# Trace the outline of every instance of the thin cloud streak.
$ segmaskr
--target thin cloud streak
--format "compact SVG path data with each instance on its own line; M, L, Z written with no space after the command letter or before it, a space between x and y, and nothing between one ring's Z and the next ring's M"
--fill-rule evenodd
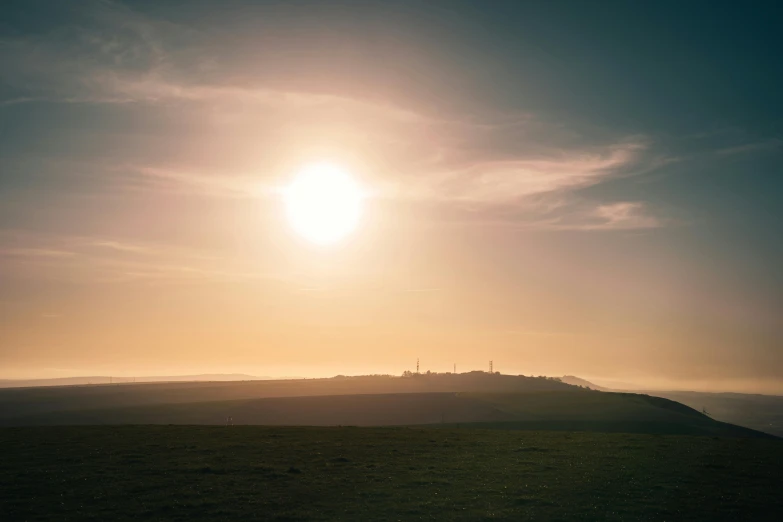
M716 154L723 156L727 156L759 152L765 152L777 150L783 148L783 139L769 139L761 141L723 148L716 151Z
M531 213L528 217L515 224L513 220L497 220L498 225L505 222L531 230L554 231L640 231L660 228L678 224L676 220L656 214L646 203L635 201L617 202L609 204L600 204L596 206L586 205L581 201L562 202L558 207L558 212L551 212L542 218L538 218L535 213Z
M76 257L78 254L76 252L46 248L0 248L0 256L4 257L15 258L51 259L59 259Z
M145 245L113 240L87 238L79 236L57 236L30 234L17 232L0 234L0 241L26 244L30 246L0 248L0 258L7 258L2 271L8 273L22 273L33 265L46 267L47 277L72 281L107 283L119 283L140 282L159 284L173 284L211 282L244 282L273 279L283 279L282 275L248 269L252 262L216 256L206 256L203 252L161 245Z
M597 153L577 151L563 151L560 157L527 159L493 160L481 162L428 179L420 189L423 194L432 198L471 202L503 203L524 197L549 192L568 191L596 184L616 174L621 168L630 166L635 160L638 152L644 150L644 145L638 142L622 145L610 145Z
M93 246L102 247L123 252L143 253L149 251L148 247L109 240L99 240L88 243Z
M193 52L199 59L183 59L182 49L171 47L172 40L192 51L201 49L203 37L189 28L155 20L116 2L99 2L84 6L85 23L70 29L60 29L33 39L4 40L0 49L10 65L3 76L16 83L26 81L43 93L40 98L75 103L105 103L185 106L190 113L203 113L205 123L238 118L252 123L255 133L272 132L291 120L301 134L331 126L330 139L342 132L347 135L345 149L369 149L367 136L373 136L372 148L390 157L391 170L373 180L372 192L378 196L438 206L475 205L474 217L480 221L489 216L519 219L520 214L503 210L516 205L531 209L526 200L542 194L568 194L619 176L641 172L659 162L645 137L605 137L602 143L558 143L559 124L537 121L533 114L474 117L424 113L399 104L346 95L269 86L263 77L231 81L193 81L194 73L211 69L209 53ZM119 164L107 166L120 190L187 193L220 198L252 198L275 196L278 182L265 173L242 174L210 171L179 159L166 163ZM597 201L599 224L555 225L582 230L648 228L662 224L640 214L640 209L603 208ZM546 221L563 221L574 216L526 216L531 227ZM34 102L37 96L10 100L6 103ZM492 146L492 137L503 139L505 147ZM80 42L74 47L62 46L63 40ZM213 127L209 131L219 133L222 126Z

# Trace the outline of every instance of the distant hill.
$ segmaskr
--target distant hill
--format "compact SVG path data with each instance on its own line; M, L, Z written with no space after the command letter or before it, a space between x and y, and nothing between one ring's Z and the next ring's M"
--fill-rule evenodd
M184 382L261 380L272 379L268 377L254 376L243 374L201 374L197 375L159 376L125 377L99 376L87 376L60 378L38 379L10 379L0 380L0 388L11 388L57 386L109 384L156 382Z
M593 379L595 383L607 390L624 391L644 391L645 387L640 385L628 382L623 381L600 379Z
M279 381L185 382L0 389L0 426L92 424L225 424L228 418L235 424L289 425L349 425L366 426L444 424L463 424L495 429L605 431L739 436L761 436L757 432L718 422L678 402L644 395L591 391L553 379L471 372L466 374L412 375L405 377L371 376Z
M459 374L422 374L405 377L389 376L339 376L327 379L260 380L235 381L171 382L23 388L8 388L0 390L0 419L29 414L71 410L111 408L157 404L169 404L278 397L444 392L476 392L581 391L581 389L550 378L502 375L483 372L470 372Z
M575 376L567 375L560 378L561 381L570 385L579 386L596 390L607 390L607 388L602 387L584 379Z

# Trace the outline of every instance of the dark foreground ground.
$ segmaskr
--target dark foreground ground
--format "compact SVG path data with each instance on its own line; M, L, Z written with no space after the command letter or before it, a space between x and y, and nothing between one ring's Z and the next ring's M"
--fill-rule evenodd
M251 426L109 426L101 427L0 428L0 520L30 520L486 520L780 520L783 507L783 440L660 435L498 431L451 428L270 428Z

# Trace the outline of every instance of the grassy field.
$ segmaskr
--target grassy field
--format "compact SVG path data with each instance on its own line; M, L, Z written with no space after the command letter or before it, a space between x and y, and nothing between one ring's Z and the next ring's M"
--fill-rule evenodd
M783 506L783 440L678 436L418 428L278 428L247 426L107 426L97 427L0 428L0 512L4 521L27 520L453 520L778 520Z

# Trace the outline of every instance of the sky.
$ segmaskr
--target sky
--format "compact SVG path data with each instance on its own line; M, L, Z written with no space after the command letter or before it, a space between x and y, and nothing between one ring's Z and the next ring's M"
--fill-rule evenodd
M416 368L435 371L494 369L509 374L575 375L665 388L783 393L783 60L783 8L771 2L301 1L116 1L50 2L10 0L0 10L0 378L161 375L237 372L269 376L399 373ZM367 193L358 230L335 245L314 245L296 235L286 220L281 191L304 165L326 161L349 172Z

